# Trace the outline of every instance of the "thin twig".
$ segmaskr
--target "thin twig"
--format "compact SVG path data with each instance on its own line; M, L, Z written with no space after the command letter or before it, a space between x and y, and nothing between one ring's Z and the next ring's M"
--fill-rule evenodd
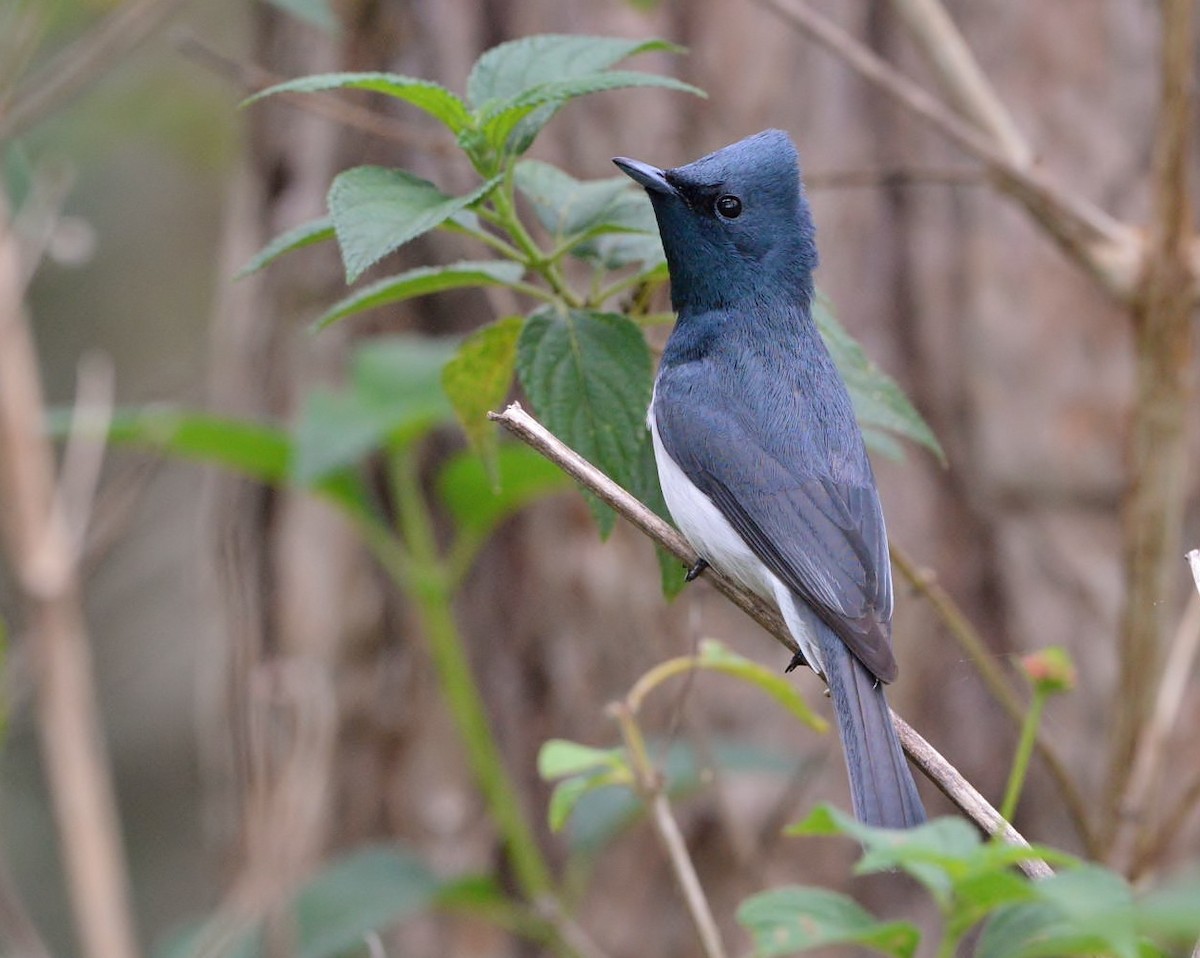
M1027 708L1019 698L990 653L981 635L959 606L934 577L918 567L902 548L893 542L890 546L891 559L896 569L930 605L970 660L990 693L1018 728L1022 725ZM1058 753L1039 730L1035 745L1036 750L1056 783L1067 811L1088 854L1094 857L1098 852L1088 813L1088 807Z
M52 57L19 88L0 112L0 141L13 138L87 88L157 29L183 0L131 0L108 15L102 22Z
M1117 870L1127 872L1138 857L1137 847L1145 841L1151 798L1159 793L1165 768L1166 748L1171 732L1176 726L1200 648L1200 593L1191 597L1171 645L1164 665L1151 719L1143 729L1135 753L1135 760L1120 813L1121 826L1115 839L1112 859Z
M991 136L1002 153L1016 166L1027 169L1033 162L1033 151L980 67L970 48L950 17L940 0L891 0L934 72L944 92L960 113Z
M662 779L651 763L634 716L634 707L626 701L611 704L610 711L617 720L634 775L636 790L650 807L652 824L674 873L697 931L706 958L725 958L726 951L710 906L665 793Z
M1084 198L1072 194L1047 178L1037 166L1025 168L1015 163L995 146L988 136L964 120L829 19L800 0L756 0L834 54L862 76L939 130L944 136L983 162L999 189L1017 199L1070 257L1086 269L1117 299L1127 303L1134 296L1144 246L1138 234Z
M512 403L501 413L489 413L488 417L561 468L649 537L688 565L696 563L697 555L680 534L629 493L543 427L517 403ZM971 820L989 835L997 830L999 817L983 797L910 726L901 722L898 727L905 750L927 777ZM789 650L795 651L798 646L776 610L710 568L704 573L707 579ZM1011 840L1021 836L1009 826L1004 835Z
M128 877L110 771L101 732L102 727L92 675L92 664L79 595L75 547L61 508L55 507L56 487L52 451L43 430L44 410L36 350L20 297L21 272L16 244L0 197L0 493L3 543L24 608L36 689L38 729L79 938L86 958L137 958L137 949L128 894Z

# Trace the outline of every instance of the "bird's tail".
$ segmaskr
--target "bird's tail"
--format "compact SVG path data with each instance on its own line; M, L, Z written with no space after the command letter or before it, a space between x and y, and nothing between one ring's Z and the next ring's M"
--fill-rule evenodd
M867 825L895 828L913 827L925 821L926 815L894 727L882 685L833 632L822 624L819 628L821 652L849 775L853 808L856 817Z

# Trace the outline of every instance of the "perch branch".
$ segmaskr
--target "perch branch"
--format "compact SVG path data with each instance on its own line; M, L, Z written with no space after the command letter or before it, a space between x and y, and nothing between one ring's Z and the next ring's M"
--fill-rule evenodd
M971 661L987 689L1018 728L1022 725L1026 709L990 653L982 637L957 604L932 575L919 568L903 549L891 542L890 553L895 568L930 605ZM1035 745L1035 749L1057 784L1063 802L1090 857L1099 853L1085 802L1059 755L1039 730Z
M127 873L113 787L101 732L102 726L92 678L92 662L81 606L76 565L77 546L56 488L52 450L43 432L44 408L35 347L21 299L21 270L16 242L0 198L0 501L4 501L0 533L16 590L22 601L35 682L38 729L72 905L84 954L89 958L136 958L137 950L128 896Z
M997 188L1019 201L1029 213L1073 260L1095 277L1113 295L1122 302L1130 302L1135 292L1143 244L1136 233L1084 198L1069 193L1046 177L1038 167L1018 165L996 147L988 136L963 119L844 30L800 0L756 0L841 59L863 77L929 123L958 146L984 163Z
M699 557L679 533L642 503L547 430L517 403L512 403L501 413L489 413L489 418L557 465L583 486L596 495L645 534L687 565L692 566ZM922 771L968 818L989 835L995 833L1001 820L999 815L973 787L915 731L892 712L904 749ZM798 648L777 610L710 568L704 575L710 582L790 651L795 652ZM1008 825L1004 837L1014 843L1028 844ZM1027 863L1028 867L1037 870L1037 864Z

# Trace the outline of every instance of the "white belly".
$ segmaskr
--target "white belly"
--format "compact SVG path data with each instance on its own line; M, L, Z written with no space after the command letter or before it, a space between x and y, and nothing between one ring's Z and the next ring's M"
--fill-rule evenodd
M702 558L729 578L766 599L775 601L788 626L810 665L823 673L822 661L809 620L813 613L802 603L798 603L792 593L754 553L709 498L688 477L666 451L658 433L652 400L647 419L651 434L658 473L665 502L679 530Z

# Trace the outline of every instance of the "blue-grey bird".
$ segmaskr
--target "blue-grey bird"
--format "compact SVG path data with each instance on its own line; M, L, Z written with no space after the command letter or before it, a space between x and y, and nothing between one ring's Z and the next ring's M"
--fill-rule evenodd
M847 764L854 812L862 822L889 827L911 827L926 816L891 720L883 688L897 676L891 644L892 586L885 526L874 478L848 393L810 312L817 256L811 212L802 189L796 150L785 133L770 129L683 166L666 170L623 157L613 162L649 192L669 266L672 303L678 317L663 354L648 415L662 491L671 515L702 560L693 574L707 563L777 604L806 661L828 684Z

